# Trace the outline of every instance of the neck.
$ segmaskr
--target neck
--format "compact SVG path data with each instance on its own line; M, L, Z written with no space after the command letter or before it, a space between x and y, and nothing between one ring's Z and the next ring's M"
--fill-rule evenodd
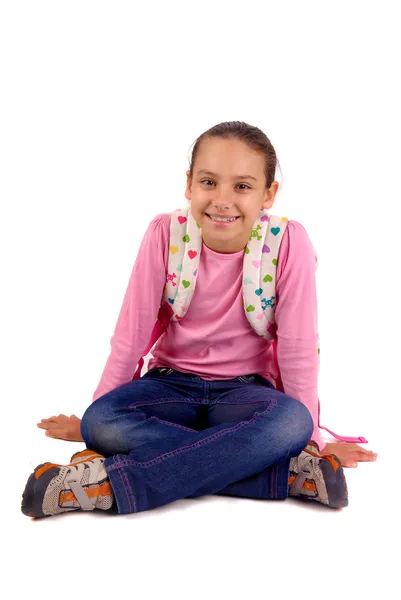
M251 231L248 233L243 233L235 238L230 240L218 240L211 238L202 230L202 235L203 241L207 247L216 252L224 254L229 254L238 252L244 250L249 240L250 235Z

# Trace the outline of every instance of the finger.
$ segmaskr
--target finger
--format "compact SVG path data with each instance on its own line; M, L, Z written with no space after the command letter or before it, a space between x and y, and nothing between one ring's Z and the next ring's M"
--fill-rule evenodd
M64 434L65 432L61 430L53 429L51 430L47 430L45 433L46 436L51 437L55 439L65 439Z
M341 458L339 457L341 465L344 467L353 468L357 467L357 462L353 456L345 456Z
M55 425L54 423L46 423L42 424L40 423L36 425L39 428L48 430L49 429L54 429Z
M360 454L357 458L358 461L363 462L372 462L376 461L376 455L370 455Z
M361 456L376 456L376 454L372 451L366 449L360 448L359 447L356 451L357 454Z
M59 427L60 423L58 423L54 421L46 421L48 422L43 422L37 423L37 426L44 429L50 429L54 428Z

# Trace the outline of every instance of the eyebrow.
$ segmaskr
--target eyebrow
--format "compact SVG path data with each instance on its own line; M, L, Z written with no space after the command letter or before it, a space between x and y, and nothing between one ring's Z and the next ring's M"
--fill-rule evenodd
M256 181L258 180L254 177L250 175L236 175L238 176L234 176L233 179L252 179ZM204 170L206 169L202 169L198 171L198 174L204 174L209 175L213 177L217 177L217 174L210 171Z

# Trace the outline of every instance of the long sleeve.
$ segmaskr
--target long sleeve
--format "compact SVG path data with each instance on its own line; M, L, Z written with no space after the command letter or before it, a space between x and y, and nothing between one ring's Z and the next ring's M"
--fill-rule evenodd
M314 424L312 439L317 442L321 451L325 445L318 426L318 384L319 358L317 350L318 330L316 280L316 255L312 244L304 227L296 221L289 221L282 240L278 260L276 292L277 357L285 393L302 402L310 411Z
M165 216L157 215L150 223L141 243L132 271L114 331L110 341L111 351L105 366L99 383L94 393L92 401L121 385L131 381L137 364L144 351L150 339L155 322L156 323L166 279L166 268L168 252L168 243L169 229Z

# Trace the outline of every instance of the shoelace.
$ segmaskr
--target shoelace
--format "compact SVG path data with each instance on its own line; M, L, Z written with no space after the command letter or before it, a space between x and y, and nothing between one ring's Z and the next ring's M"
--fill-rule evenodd
M94 510L97 499L97 497L91 498L88 497L81 483L85 469L85 465L89 462L93 463L95 465L90 467L88 486L89 485L97 482L99 473L103 465L104 459L96 458L77 465L72 465L69 469L68 473L64 481L65 485L70 487L83 510Z
M318 467L321 457L314 457L304 451L298 458L299 473L296 478L291 487L291 495L299 495L303 487L304 482L308 477L309 479L313 478L313 472L314 468Z

